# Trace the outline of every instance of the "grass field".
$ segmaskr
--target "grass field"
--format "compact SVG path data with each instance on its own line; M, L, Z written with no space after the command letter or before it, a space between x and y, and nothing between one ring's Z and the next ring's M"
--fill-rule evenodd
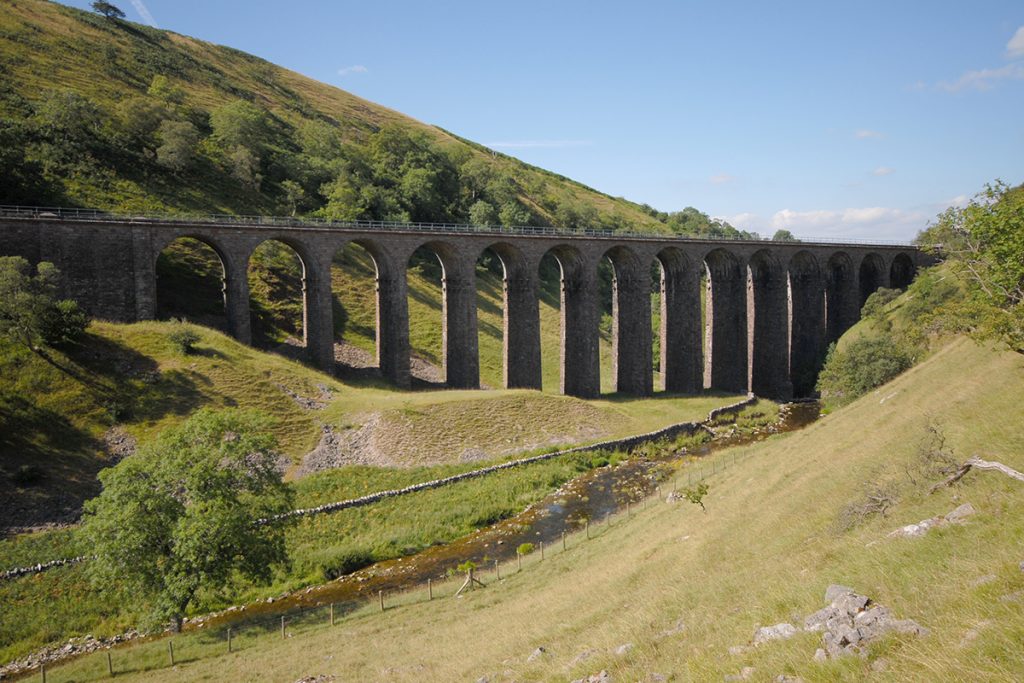
M1024 486L998 474L972 472L959 486L927 495L932 478L921 476L921 454L928 446L926 424L938 424L958 459L977 454L1023 470L1024 364L1019 355L993 351L959 339L893 382L799 432L712 457L740 460L711 479L706 513L689 504L654 506L598 536L463 598L420 602L376 615L371 606L331 628L323 626L282 641L277 633L246 639L238 652L165 667L166 647L162 643L116 651L122 670L146 666L145 680L293 680L306 675L332 674L343 680L567 680L607 669L616 680L644 680L651 673L667 674L671 680L720 680L748 665L757 669L752 680L772 680L779 674L798 675L807 681L920 680L1010 681L1024 675L1024 612L1017 601L1024 587L1022 560ZM816 663L811 658L821 636L809 633L730 655L729 647L748 644L757 626L799 619L823 606L824 588L833 582L848 585L931 630L927 637L892 636L870 647L869 657ZM890 486L899 500L886 516L870 515L844 532L839 523L843 510L863 499L867 486ZM948 511L967 501L979 511L965 523L934 530L921 539L887 538L891 529ZM99 668L98 655L51 672L51 680L88 680ZM185 640L180 643L181 652L224 646ZM532 663L525 660L540 645L549 653ZM618 657L611 650L629 641L635 647ZM681 620L685 628L662 637Z

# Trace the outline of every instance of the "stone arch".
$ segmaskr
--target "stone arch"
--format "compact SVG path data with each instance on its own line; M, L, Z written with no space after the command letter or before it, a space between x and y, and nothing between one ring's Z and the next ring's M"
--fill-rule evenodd
M302 348L308 347L311 306L308 283L310 256L302 244L285 237L271 236L254 243L245 260L249 292L250 314L254 345L266 348L275 348L289 355L302 355L293 350L299 341Z
M872 252L865 255L861 261L858 272L859 290L859 299L858 312L870 295L879 288L888 285L887 271L882 257L876 253Z
M697 393L703 388L703 365L701 331L700 271L683 251L675 247L669 247L659 251L655 258L660 267L660 304L659 347L662 388L668 392Z
M744 264L735 254L721 246L707 253L704 258L707 283L706 290L705 361L704 384L716 390L738 393L747 392L748 383L746 281Z
M775 398L788 398L793 394L789 378L789 359L787 273L775 254L766 248L754 253L748 263L747 300L748 351L749 390L760 396Z
M652 394L652 351L650 298L651 290L650 267L642 262L634 251L627 247L619 245L610 248L601 256L610 262L613 270L612 287L612 383L613 391L633 395L646 396Z
M156 277L156 315L157 319L184 318L196 323L224 331L228 331L228 271L227 260L220 246L214 241L198 234L186 234L166 240L155 256L154 270Z
M900 252L893 259L889 271L890 286L895 289L905 290L913 281L916 269L912 260L907 254Z
M484 248L477 260L478 267L482 257L490 251L500 262L502 273L502 331L502 383L505 388L541 388L541 364L538 277L519 248L507 242L495 242Z
M386 314L388 301L382 302L382 293L387 290L380 285L393 276L394 269L387 255L377 242L366 239L346 240L335 249L331 257L331 292L333 327L332 336L334 344L339 347L339 370L351 376L359 376L364 370L376 368L384 375L382 346L386 346L382 330L394 316ZM338 290L339 286L353 296L346 302L342 301ZM371 349L365 348L369 342ZM368 300L373 304L367 307Z
M813 394L818 373L824 358L825 344L825 297L823 277L818 261L810 251L800 250L790 260L788 269L790 313L789 358L790 378L794 396L805 397Z
M856 321L859 315L858 273L849 254L844 251L838 251L831 255L825 267L826 344L830 344L838 340Z
M559 244L547 250L544 257L551 255L559 264L560 278L560 393L585 398L593 398L600 394L600 367L596 270L595 264L589 262L577 248L566 244ZM542 266L544 258L538 264L538 271Z
M479 388L479 360L476 311L475 264L462 249L450 242L442 240L430 240L419 245L410 255L410 261L417 255L427 251L432 252L440 266L442 310L441 350L442 370L446 386L453 388Z

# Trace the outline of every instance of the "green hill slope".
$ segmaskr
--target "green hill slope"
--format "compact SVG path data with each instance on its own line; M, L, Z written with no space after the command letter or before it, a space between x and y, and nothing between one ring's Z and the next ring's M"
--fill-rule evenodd
M118 653L123 668L146 667L145 680L194 678L285 681L328 673L342 680L572 680L606 669L615 680L650 680L655 672L673 680L719 680L753 666L752 680L773 680L783 674L809 681L900 680L1017 681L1024 673L1024 657L1018 643L1024 630L1022 554L1024 485L996 473L971 473L957 486L929 496L928 487L943 475L925 473L935 446L926 427L937 424L958 460L976 454L1024 470L1024 437L1018 427L1024 420L1024 362L1018 354L994 351L959 339L891 383L799 432L713 457L736 462L708 480L707 513L690 504L656 505L614 525L591 542L576 539L569 551L530 563L521 574L506 568L503 579L460 599L422 600L380 614L372 605L333 628L319 624L286 641L274 633L240 642L241 651L223 656L224 643L208 635L192 636L178 645L197 659L166 669L166 645L156 643ZM926 637L891 635L869 647L867 656L817 662L812 659L822 634L807 632L755 648L748 646L757 626L802 619L823 606L826 586L843 583L930 630ZM890 538L892 529L949 511L967 501L978 510L965 523L932 530L922 538ZM895 503L885 515L866 514L854 526L840 523L879 485L893 492ZM95 655L60 672L77 679L104 674ZM538 646L548 653L527 661Z
M319 213L340 218L527 223L668 231L667 216L524 163L240 51L140 25L109 19L42 0L20 0L0 6L0 167L5 171L0 189L0 203L55 203L124 211L190 211L265 214Z

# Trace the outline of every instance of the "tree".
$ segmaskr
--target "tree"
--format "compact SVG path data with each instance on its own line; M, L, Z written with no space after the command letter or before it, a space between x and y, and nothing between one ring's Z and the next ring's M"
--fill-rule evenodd
M243 100L236 100L211 111L210 122L213 132L213 138L227 149L243 146L256 154L263 148L263 140L269 135L269 126L267 114L263 109Z
M222 589L236 574L258 581L269 580L273 567L287 561L282 522L262 523L291 509L292 491L281 481L275 444L266 418L252 411L202 409L180 425L166 430L136 454L101 472L102 494L86 503L81 531L96 559L87 565L90 579L101 591L131 600L147 618L149 626L170 621L178 631L186 612L200 591Z
M199 141L199 133L192 123L185 121L164 120L160 125L158 131L161 142L156 151L157 161L160 165L178 172L183 171L191 165L195 157L196 147Z
M106 18L112 20L122 19L126 16L124 12L114 5L103 0L97 0L91 3L92 9Z
M793 234L791 231L784 229L778 229L774 234L772 238L773 241L787 241L792 242L799 241Z
M963 208L952 207L940 215L937 223L917 237L923 247L932 249L947 257L955 273L968 287L968 295L959 308L962 319L973 321L969 329L976 337L1000 340L1018 353L1024 353L1024 187L1011 188L997 180L976 196Z
M59 279L59 271L52 263L42 262L37 266L35 276L28 261L18 256L0 257L0 335L38 352L42 344L58 344L71 341L81 335L89 321L73 300L57 300L55 296Z
M493 205L483 200L477 200L470 208L469 216L471 224L481 226L490 226L498 223L498 214Z

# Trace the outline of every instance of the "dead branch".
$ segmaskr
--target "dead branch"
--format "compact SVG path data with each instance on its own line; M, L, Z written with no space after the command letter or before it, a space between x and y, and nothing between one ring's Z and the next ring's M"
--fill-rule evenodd
M1024 474L999 462L983 460L975 456L967 460L959 467L957 471L945 480L932 486L929 493L933 493L940 488L950 486L954 484L964 477L971 469L988 470L993 470L998 471L1014 479L1024 482Z

